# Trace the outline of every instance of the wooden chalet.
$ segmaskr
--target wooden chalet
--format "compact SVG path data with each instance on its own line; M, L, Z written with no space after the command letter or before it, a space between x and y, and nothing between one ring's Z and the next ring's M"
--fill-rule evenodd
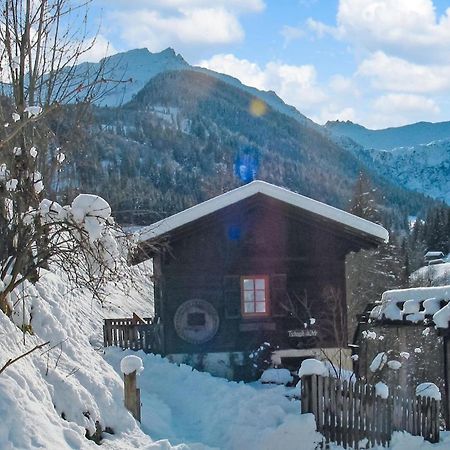
M388 232L380 226L325 204L265 182L253 181L158 222L142 230L140 235L141 251L137 262L152 257L154 266L155 322L162 324L162 353L175 361L187 363L215 374L237 379L246 377L247 369L252 366L250 354L264 343L269 343L274 350L273 361L277 364L299 363L302 359L319 353L319 349L337 349L347 337L345 317L336 318L330 311L337 305L340 311L346 312L345 261L347 253L375 247L388 239ZM334 306L324 294L325 287L334 292ZM340 340L329 330L339 328ZM160 246L163 241L162 251L153 251Z

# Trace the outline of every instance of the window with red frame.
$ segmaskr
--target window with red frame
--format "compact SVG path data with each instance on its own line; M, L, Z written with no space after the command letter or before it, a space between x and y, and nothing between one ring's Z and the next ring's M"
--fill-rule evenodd
M244 316L268 315L268 310L269 298L268 293L269 285L268 280L268 276L262 275L250 275L241 277L242 308L242 312Z

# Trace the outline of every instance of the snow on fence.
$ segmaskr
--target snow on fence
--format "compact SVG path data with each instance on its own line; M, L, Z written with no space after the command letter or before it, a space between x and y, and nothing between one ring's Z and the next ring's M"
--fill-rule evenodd
M439 442L440 401L429 397L408 395L398 389L391 390L388 398L383 398L376 394L376 388L359 381L353 383L333 378L316 375L302 376L301 407L302 413L314 413L318 431L323 434L327 443L334 442L341 445L345 448L359 448L358 443L362 440L367 439L373 447L375 444L388 445L392 435L393 431L406 431L411 434L421 436L432 443Z
M133 315L133 318L105 319L103 328L104 342L104 346L117 346L124 349L141 350L145 352L160 353L163 351L162 344L162 324L156 323L150 318L141 319L137 315Z

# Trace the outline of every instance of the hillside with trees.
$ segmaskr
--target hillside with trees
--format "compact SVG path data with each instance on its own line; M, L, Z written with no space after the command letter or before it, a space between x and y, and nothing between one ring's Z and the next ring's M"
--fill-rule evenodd
M86 127L74 128L71 124L72 113L68 112L64 120L53 123L67 152L69 161L65 168L64 183L57 185L58 195L69 198L82 186L108 198L117 217L124 224L147 224L237 186L243 182L235 174L235 163L244 154L252 153L258 162L257 178L281 185L305 195L347 210L358 174L362 171L367 172L380 191L379 200L384 222L396 228L406 228L406 216L424 213L433 202L421 194L411 193L372 173L355 156L329 139L316 129L272 109L263 103L263 113L252 114L251 105L256 99L246 92L206 74L187 70L158 74L127 104L118 108L92 107L86 119Z

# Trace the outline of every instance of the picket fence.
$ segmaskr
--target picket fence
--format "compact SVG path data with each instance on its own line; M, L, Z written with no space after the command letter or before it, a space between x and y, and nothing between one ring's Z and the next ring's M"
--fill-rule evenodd
M315 375L302 377L301 404L302 413L313 413L316 419L317 429L325 438L326 443L334 442L346 448L358 449L361 441L367 439L371 446L378 445L388 445L394 431L406 431L413 435L423 436L428 441L434 443L439 441L440 401L428 397L409 395L398 389L390 389L388 398L384 399L377 395L374 386L366 384L362 381L350 382L343 380Z
M105 319L103 328L104 346L117 346L124 349L139 350L143 350L144 352L161 353L163 349L162 328L162 324L154 323L151 318L142 319L135 315L131 318Z

